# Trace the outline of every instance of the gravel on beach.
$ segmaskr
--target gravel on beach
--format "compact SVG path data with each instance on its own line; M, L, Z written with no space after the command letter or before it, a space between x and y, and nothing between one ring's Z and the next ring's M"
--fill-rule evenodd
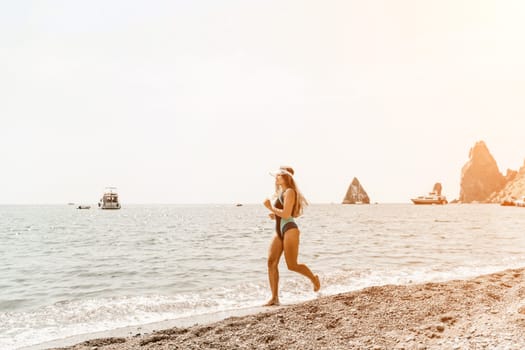
M524 269L512 269L466 280L453 280L448 282L370 287L358 291L320 298L299 304L270 308L263 312L241 317L231 317L218 322L183 328L172 328L126 338L117 337L91 340L63 349L73 350L184 349L372 349L525 349L525 290Z

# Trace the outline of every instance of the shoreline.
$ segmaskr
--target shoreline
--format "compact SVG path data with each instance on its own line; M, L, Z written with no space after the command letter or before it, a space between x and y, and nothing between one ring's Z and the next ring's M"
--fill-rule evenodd
M64 338L52 340L37 344L17 348L17 350L41 350L59 348L66 348L88 341L95 339L118 338L135 337L139 335L145 335L153 333L157 331L173 328L186 328L199 325L205 325L221 321L230 317L240 317L259 313L275 309L285 307L281 306L275 308L262 306L260 307L253 307L240 309L226 310L203 314L183 317L175 319L169 319L161 321L131 326L127 326L109 330L86 333L70 336Z
M140 326L143 331L140 335L130 334L123 336L111 331L105 336L72 345L55 345L69 350L188 349L400 349L463 349L476 348L499 349L521 349L525 343L525 268L507 270L467 279L404 285L386 285L366 288L356 291L323 297L302 303L269 308L245 309L246 314L232 314L227 312L214 319L208 315L198 322L195 317L188 318L194 322L188 324L176 323L177 320L155 323L157 330L161 325L169 327L155 332L151 327ZM152 333L143 333L148 328ZM170 326L165 322L176 322Z

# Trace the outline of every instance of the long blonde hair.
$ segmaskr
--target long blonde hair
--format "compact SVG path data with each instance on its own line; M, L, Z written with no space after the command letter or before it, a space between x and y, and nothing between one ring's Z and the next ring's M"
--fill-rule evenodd
M284 180L287 187L293 189L295 194L295 198L293 207L291 215L296 218L302 215L304 209L309 203L300 191L292 176L285 174L279 174ZM276 184L276 193L275 193L277 197L283 192L279 185ZM282 168L292 174L294 173L292 168Z

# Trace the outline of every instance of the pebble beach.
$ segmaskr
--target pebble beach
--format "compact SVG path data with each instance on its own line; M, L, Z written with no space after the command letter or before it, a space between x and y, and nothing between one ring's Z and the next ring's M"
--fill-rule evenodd
M510 269L500 272L476 277L471 279L432 283L378 286L347 293L324 297L298 304L266 308L263 312L239 317L230 317L218 322L159 330L148 334L137 334L128 338L112 337L89 340L61 350L195 349L422 349L522 349L525 345L525 290L524 269Z

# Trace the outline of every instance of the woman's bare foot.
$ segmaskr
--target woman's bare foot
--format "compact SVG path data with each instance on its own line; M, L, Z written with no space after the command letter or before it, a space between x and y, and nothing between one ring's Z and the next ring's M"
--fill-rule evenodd
M314 287L314 292L320 291L319 290L321 286L320 281L318 275L314 275L314 283L313 281Z
M262 306L279 306L280 304L279 299L277 298L273 298L271 299L266 303Z

